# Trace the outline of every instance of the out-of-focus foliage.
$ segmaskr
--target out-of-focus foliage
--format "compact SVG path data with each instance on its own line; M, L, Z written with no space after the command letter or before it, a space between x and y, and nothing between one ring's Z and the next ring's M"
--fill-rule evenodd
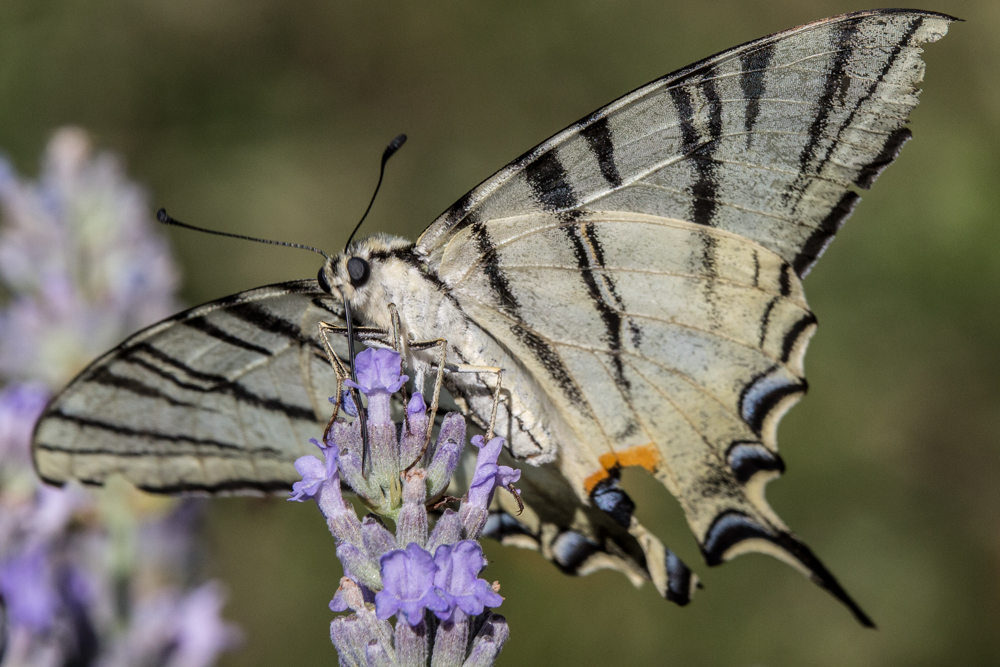
M923 100L913 116L914 139L869 193L805 284L821 325L807 357L811 394L787 416L778 437L790 471L768 489L774 507L828 564L881 627L877 632L861 630L839 605L787 567L763 556L749 556L713 570L703 566L675 502L639 474L625 477L643 521L703 575L706 586L686 609L678 609L610 572L578 580L563 577L536 555L487 545L491 575L503 581L511 638L499 664L893 665L996 664L1000 656L1000 278L1000 5L992 0L924 0L921 7L964 17L941 42L928 46ZM403 130L411 139L389 167L386 186L365 228L415 236L434 216L495 169L584 114L655 77L742 41L862 6L839 0L770 0L510 2L334 2L315 0L92 0L88 2L7 1L0 5L0 144L28 174L51 129L68 122L89 128L99 142L124 154L132 172L172 214L187 222L338 249L367 202L384 142ZM248 666L332 661L326 605L340 575L321 519L281 503L239 500L216 503L206 536L215 551L215 569L233 589L229 614L247 630L247 647L227 664ZM182 257L188 301L200 301L273 281L314 275L319 265L311 255L181 232L172 234Z

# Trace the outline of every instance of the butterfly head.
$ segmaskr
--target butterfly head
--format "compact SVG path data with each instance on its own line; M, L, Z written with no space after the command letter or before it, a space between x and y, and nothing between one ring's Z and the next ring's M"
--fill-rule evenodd
M321 288L339 300L347 299L357 313L370 313L385 309L386 305L399 297L391 292L394 285L405 284L408 273L414 269L412 263L405 260L412 254L413 243L402 238L385 235L377 235L352 242L344 252L335 257L328 259L319 272L317 278Z

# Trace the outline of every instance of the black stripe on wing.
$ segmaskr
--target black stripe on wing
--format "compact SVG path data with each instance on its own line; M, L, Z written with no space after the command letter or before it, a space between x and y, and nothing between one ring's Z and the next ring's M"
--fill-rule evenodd
M725 455L727 463L738 481L744 485L760 472L764 472L782 474L785 470L785 465L780 455L768 449L758 441L733 441L726 451Z
M792 208L793 212L800 202L812 177L820 172L836 142L832 142L819 166L813 167L820 140L825 136L830 117L835 109L835 100L839 97L841 106L851 80L845 71L855 48L853 39L859 28L858 22L848 22L837 26L837 37L831 46L836 52L832 65L826 76L821 96L817 103L817 111L807 132L808 138L799 155L799 175L789 186L782 198L787 202L795 200Z
M749 151L751 147L753 132L760 110L760 101L766 94L765 80L766 72L770 65L776 48L773 43L763 45L759 48L747 51L740 56L741 64L740 87L746 99L746 105L744 113L744 131L746 135L746 146Z
M623 181L615 161L615 154L614 143L611 133L610 124L607 118L600 118L587 127L581 130L581 134L587 141L597 159L602 176L610 187L615 188L621 186Z
M814 582L827 590L850 609L860 623L866 627L875 627L873 621L848 594L829 571L808 547L789 532L764 526L745 514L735 510L725 510L716 517L706 532L700 545L707 564L711 566L719 565L727 559L727 553L741 542L748 540L762 540L773 543L792 557L809 571Z
M773 411L789 397L799 396L807 392L808 384L804 377L791 381L785 374L784 367L775 365L756 375L746 384L741 392L737 406L739 415L758 437L762 434L764 423Z
M485 274L498 309L515 322L509 328L520 342L527 347L558 385L569 400L582 409L589 411L582 393L555 349L551 344L528 327L524 326L519 303L511 288L509 280L499 263L496 247L485 224L474 223L472 227L473 238L481 258L482 269Z
M136 378L127 377L115 374L107 367L100 367L87 377L86 381L123 390L135 395L162 400L171 405L176 407L201 408L196 404L177 399L157 388L149 385Z
M271 356L274 352L267 348L254 344L224 330L208 321L205 315L184 320L183 324L209 336L217 339L227 344L260 354L263 356Z
M848 45L839 51L824 87L824 92L819 102L819 112L809 130L809 139L800 157L800 178L791 186L793 191L797 188L798 197L795 207L805 192L804 179L821 173L832 157L846 128L850 127L863 104L870 100L893 66L904 48L908 46L916 32L925 20L918 16L911 21L901 41L895 45L878 75L869 85L865 93L856 100L851 110L837 128L837 133L826 149L821 160L813 167L812 162L819 138L826 133L829 115L834 108L834 97L839 95L839 106L843 107L846 90L852 78L845 68L853 53L854 45L853 41L859 25L845 26L841 33L837 46ZM869 187L880 171L888 164L885 160L886 148L884 147L873 161L860 170ZM905 141L895 134L890 134L886 145L893 144L889 149L893 159ZM875 162L882 162L881 166L876 166Z
M200 372L178 359L174 358L148 343L141 343L125 351L119 359L126 363L133 363L153 372L180 388L207 394L211 393L230 395L239 402L253 407L284 414L291 418L308 421L318 420L311 406L307 407L288 403L279 398L263 396L252 391L238 381L233 381L221 375ZM161 367L151 363L137 355L144 355L163 364ZM184 376L178 375L172 371L177 371ZM189 381L198 380L201 384Z
M606 300L598 281L598 271L604 268L604 252L595 226L591 224L576 224L580 212L573 209L578 205L578 199L569 181L566 170L556 152L549 152L529 165L525 170L526 178L538 201L544 209L555 214L564 224L562 228L571 245L581 278L593 305L605 328L605 339L614 367L614 380L618 388L627 395L631 388L624 374L624 367L621 359L623 322L619 311ZM608 273L601 272L600 277L619 309L625 308L613 279ZM633 336L640 336L633 325Z
M59 409L46 414L44 418L61 420L83 427L95 429L122 436L163 441L173 443L186 443L200 448L209 447L217 450L213 455L226 455L233 452L248 454L262 453L280 455L280 451L270 447L249 449L235 443L208 438L200 438L182 434L172 434L144 429L139 429L96 419L64 413ZM36 447L51 451L78 454L112 454L122 456L140 456L149 455L149 452L134 452L97 447L75 448L49 443L36 443ZM158 452L157 455L176 456L189 456L192 451L179 451L177 452Z

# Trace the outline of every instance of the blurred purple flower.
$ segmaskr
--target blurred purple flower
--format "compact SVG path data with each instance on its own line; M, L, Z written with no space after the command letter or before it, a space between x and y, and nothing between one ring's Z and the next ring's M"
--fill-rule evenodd
M100 662L100 667L134 667L138 665L158 665L162 667L206 667L214 663L219 653L238 644L242 638L242 634L237 627L221 619L221 610L225 597L220 586L213 582L209 582L183 595L172 588L139 601L131 616L131 621L122 640L117 643L112 654Z
M0 279L14 296L0 315L0 373L14 379L40 379L53 388L65 382L88 361L119 341L122 336L172 313L178 306L173 296L179 280L165 238L154 232L144 190L127 179L118 161L108 154L94 155L87 135L77 128L57 131L48 147L40 177L37 182L21 181L7 162L0 157L0 203L5 224L0 232Z
M378 348L368 348L359 353L354 360L358 383L348 380L344 383L350 387L358 389L370 397L372 393L379 392L393 393L399 390L409 377L401 374L401 355L393 350Z
M35 422L47 403L50 393L43 384L30 382L14 384L0 389L0 466L9 465L26 466L30 464L30 441Z
M210 581L191 591L180 603L176 619L175 649L164 667L207 667L214 663L219 653L236 645L241 640L241 633L235 626L224 621L220 614L225 602L225 596L221 587L215 581Z
M3 598L9 623L13 626L22 626L36 633L46 633L52 626L60 606L59 594L56 588L51 563L43 547L37 547L29 551L21 552L0 566L0 592Z
M497 465L498 458L504 444L504 439L497 436L484 445L484 436L478 435L471 438L471 443L479 449L475 470L468 494L468 503L479 508L486 509L492 501L494 490L499 487L505 487L519 480L521 472L507 466Z
M445 596L452 608L458 607L466 614L473 617L482 613L485 607L499 607L503 600L487 581L478 578L478 574L487 564L480 545L472 540L462 540L453 545L442 545L437 548L434 555L434 561L438 569L434 579L435 585ZM452 613L450 609L447 614L437 613L440 619L447 620Z
M411 626L417 626L424 618L424 610L428 609L436 613L450 612L450 605L434 586L437 567L431 554L415 543L411 543L404 549L393 550L382 556L380 560L382 577L384 588L376 594L375 601L377 618L385 620L397 614Z
M58 489L40 485L32 472L29 447L32 428L52 389L60 387L95 357L132 332L176 311L177 274L166 240L156 230L143 189L127 179L117 160L109 154L95 154L85 133L77 129L58 130L49 144L38 180L21 180L7 161L0 156L0 290L8 297L0 306L0 480L0 587L11 628L18 635L7 644L6 664L115 665L163 664L169 648L206 646L192 631L210 629L206 603L192 601L187 617L197 617L185 634L178 630L142 660L130 655L126 627L132 628L150 598L159 598L172 582L189 581L194 543L181 526L164 532L162 540L149 540L149 515L163 504L137 500L137 493L124 486L109 485L100 504L77 484ZM172 663L176 667L199 667L215 660L210 658ZM158 558L142 558L142 549L156 550ZM192 648L184 654L209 656L207 650ZM182 617L172 611L165 615L174 624Z

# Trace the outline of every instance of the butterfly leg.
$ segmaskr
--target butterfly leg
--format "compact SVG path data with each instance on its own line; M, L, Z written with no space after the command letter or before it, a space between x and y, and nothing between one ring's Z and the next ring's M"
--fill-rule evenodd
M462 364L446 364L445 368L448 372L457 373L477 373L492 374L496 376L495 385L493 392L493 398L490 418L486 435L486 441L492 439L495 429L495 425L501 396L502 386L502 379L503 369L498 367L474 366Z
M329 339L329 335L346 335L347 331L346 327L338 327L321 321L318 326L321 339L332 367L336 375L337 380L336 395L333 412L324 432L325 439L338 416L342 401L345 381L350 378L350 370L334 349ZM369 344L376 343L385 336L385 332L377 328L365 327L355 327L354 331L362 341ZM352 398L356 406L361 406L360 395L356 389L351 389Z
M437 368L430 412L430 423L434 422L437 412L445 367L445 359L447 351L447 339L440 338L435 340L409 342L409 349L416 351L430 350L436 348L435 360L431 365ZM423 446L420 453L410 465L407 470L422 459L429 445L432 429L428 429Z

